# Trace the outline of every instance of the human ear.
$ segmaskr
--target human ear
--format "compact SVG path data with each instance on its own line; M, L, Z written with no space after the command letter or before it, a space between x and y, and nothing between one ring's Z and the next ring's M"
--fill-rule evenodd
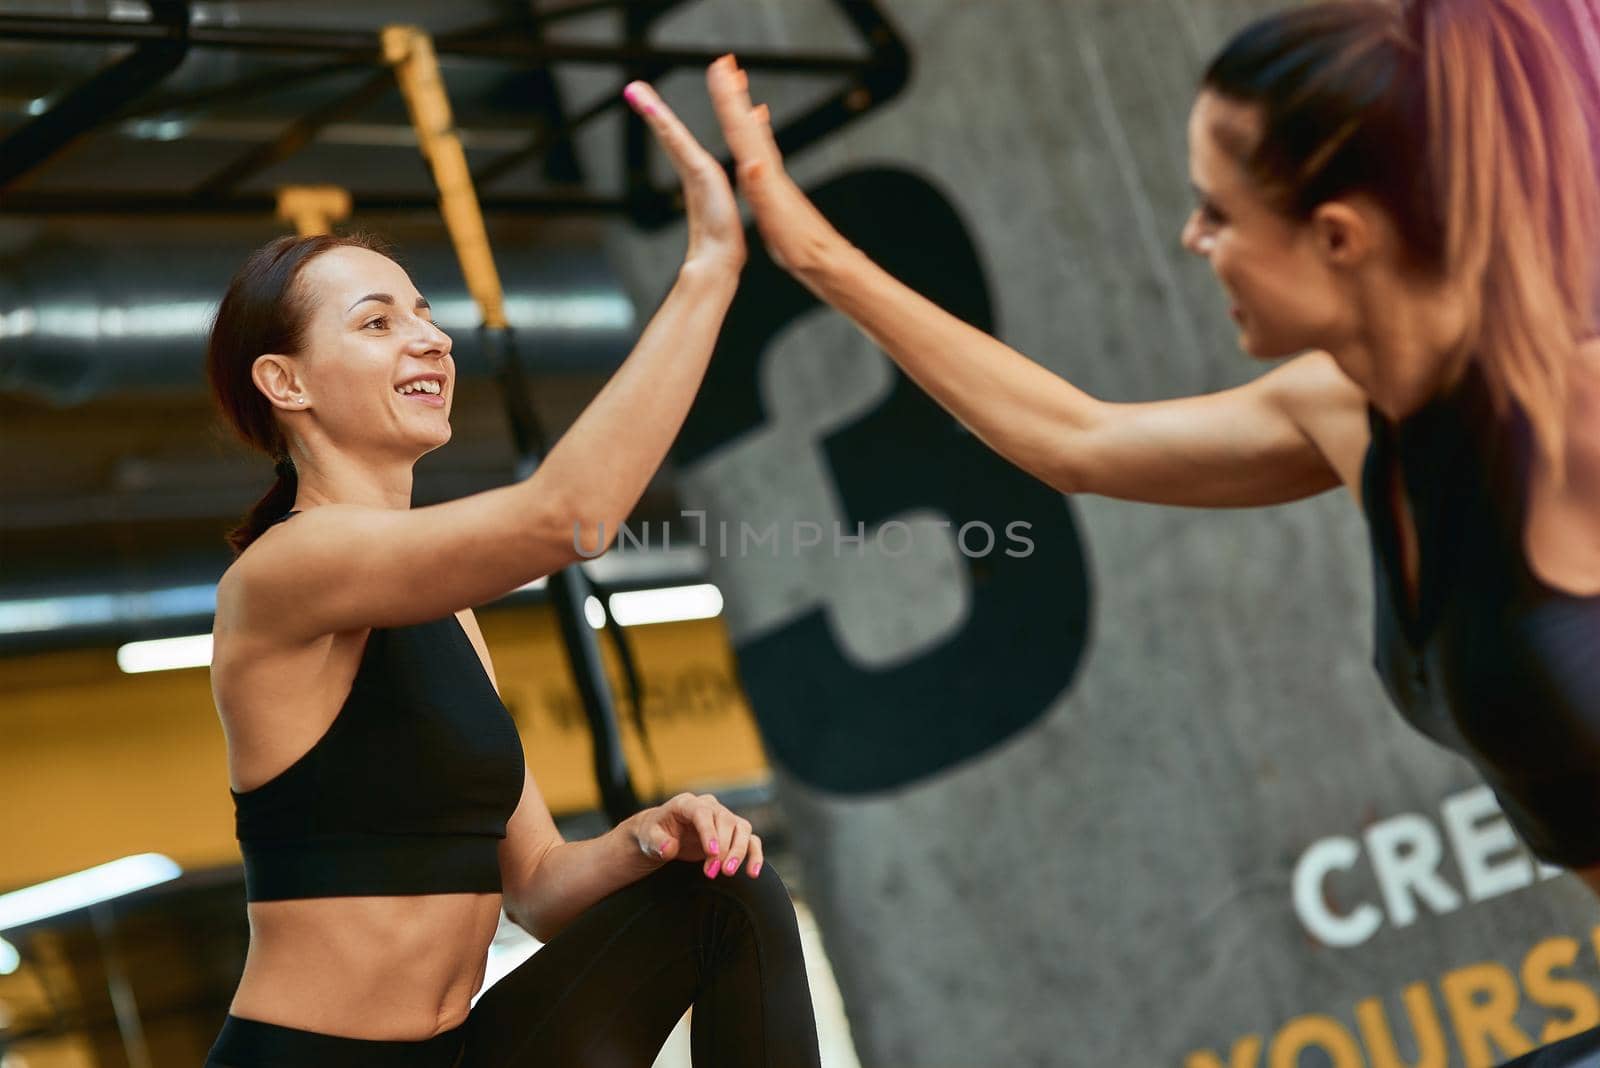
M1324 203L1314 210L1310 224L1318 250L1332 266L1345 268L1356 266L1370 254L1374 246L1374 227L1364 212L1348 202L1336 200Z
M302 383L298 381L293 363L289 358L280 354L262 354L252 364L251 374L253 382L273 406L289 411L306 411L309 401Z

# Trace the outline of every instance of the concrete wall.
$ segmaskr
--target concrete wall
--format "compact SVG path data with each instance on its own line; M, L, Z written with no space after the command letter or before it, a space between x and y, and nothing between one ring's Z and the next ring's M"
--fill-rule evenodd
M1287 507L1236 513L1162 508L1085 497L1069 503L1086 548L1093 606L1083 664L1043 717L976 759L896 790L852 796L781 780L816 908L866 1066L1484 1064L1599 1018L1593 901L1573 878L1540 873L1514 848L1467 767L1408 730L1386 703L1370 665L1370 568L1360 514L1342 491ZM1102 398L1165 398L1239 384L1260 370L1239 353L1216 283L1177 243L1187 204L1184 122L1198 71L1227 35L1268 4L1224 0L888 0L885 6L909 42L916 70L905 94L791 163L806 185L885 164L918 172L955 204L986 266L999 336ZM661 43L824 49L849 43L845 25L819 0L705 0L660 26ZM825 392L884 358L834 318L820 312L795 323L774 351L791 388ZM682 251L682 228L645 236L619 226L613 251L647 306L662 292ZM703 477L715 458L697 458L684 473L686 497L712 515L743 516L752 506L724 453L720 478ZM787 596L784 581L725 558L717 573L746 603ZM765 464L760 475L778 501L815 495L814 464ZM660 86L701 135L715 139L698 80L684 74ZM757 74L752 88L781 117L817 90ZM1295 901L1294 872L1307 855L1346 863ZM614 152L602 127L584 147L600 181ZM966 665L1004 703L1008 678ZM1318 912L1351 919L1341 940ZM1432 874L1401 879L1407 855ZM927 607L904 597L906 625ZM752 636L729 614L736 646Z

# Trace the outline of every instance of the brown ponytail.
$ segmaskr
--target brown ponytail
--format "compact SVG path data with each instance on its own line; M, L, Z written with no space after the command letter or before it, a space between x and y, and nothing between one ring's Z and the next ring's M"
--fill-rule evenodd
M1305 220L1325 201L1359 191L1373 196L1393 219L1414 267L1469 294L1472 314L1467 337L1502 412L1513 403L1527 415L1540 448L1558 472L1563 467L1568 369L1579 343L1596 331L1600 246L1600 192L1596 186L1594 97L1529 0L1327 0L1259 19L1237 35L1208 67L1202 86L1261 109L1264 133L1256 144L1238 149L1244 164L1286 213Z
M298 479L292 460L286 454L275 463L275 480L265 495L253 506L239 525L229 532L227 539L236 556L265 530L291 509L297 495Z
M294 504L298 486L296 470L271 405L253 383L252 365L264 353L298 354L303 348L311 301L298 284L299 272L310 260L334 247L354 246L389 255L388 245L371 235L281 236L251 255L232 280L220 304L209 337L206 360L208 379L219 410L243 441L275 459L277 478L268 491L226 538L236 556Z
M1540 449L1558 471L1564 467L1568 374L1572 354L1596 330L1596 259L1600 245L1600 199L1591 147L1592 120L1582 107L1586 88L1529 0L1417 0L1413 20L1424 57L1431 169L1442 210L1445 260L1457 280L1483 294L1474 328L1487 378L1501 406L1511 399L1527 414Z

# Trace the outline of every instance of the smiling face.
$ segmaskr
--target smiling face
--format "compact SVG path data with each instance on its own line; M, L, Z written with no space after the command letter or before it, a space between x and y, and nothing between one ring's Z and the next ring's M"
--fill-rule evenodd
M1190 176L1199 202L1187 221L1181 237L1185 248L1208 261L1230 301L1230 313L1239 327L1239 344L1246 353L1261 359L1279 358L1314 348L1334 350L1355 331L1353 302L1333 268L1336 258L1327 254L1342 236L1327 227L1347 220L1348 208L1339 208L1331 217L1320 210L1313 220L1298 221L1277 210L1241 162L1244 150L1259 138L1260 118L1256 108L1205 90L1198 95L1188 123Z
M307 262L299 274L297 293L307 301L303 351L296 355L266 354L254 361L254 381L280 413L301 413L313 422L317 433L341 450L416 458L450 440L449 413L454 394L455 371L450 338L432 322L430 309L401 267L386 256L360 247L335 247ZM310 430L292 418L283 421L286 434L309 436Z

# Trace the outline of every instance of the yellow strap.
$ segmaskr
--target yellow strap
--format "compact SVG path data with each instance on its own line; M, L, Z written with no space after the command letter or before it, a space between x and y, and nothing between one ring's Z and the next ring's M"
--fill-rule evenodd
M486 233L482 215L460 140L454 129L449 102L430 36L423 28L407 25L384 26L381 37L385 61L393 66L423 154L431 168L440 198L440 209L471 294L479 306L484 325L493 328L506 327L502 289Z

